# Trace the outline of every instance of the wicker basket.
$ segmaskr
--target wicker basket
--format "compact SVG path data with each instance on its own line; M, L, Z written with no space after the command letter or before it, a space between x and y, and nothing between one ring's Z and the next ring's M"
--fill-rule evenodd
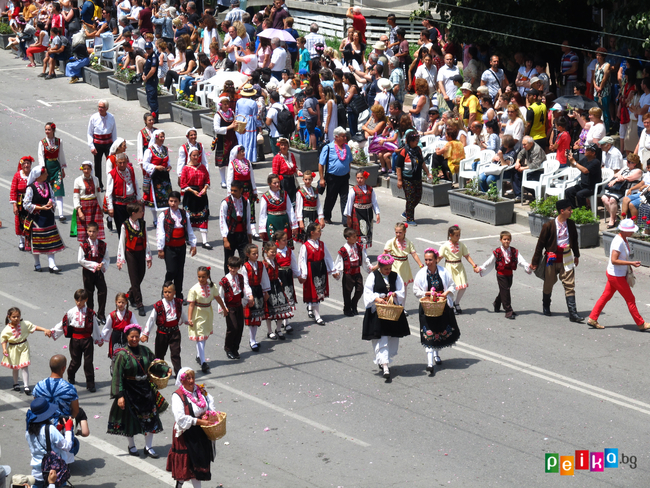
M420 303L423 308L424 314L429 317L438 317L442 315L444 311L446 304L446 297L439 298L437 302L430 301L427 297L420 298Z
M155 359L149 367L148 372L149 380L156 385L159 390L168 387L168 381L172 374L172 370L168 363L163 360ZM165 377L161 378L154 375L151 371L151 367L157 364L163 364L168 367L168 373Z
M224 412L218 412L217 415L218 419L218 423L208 426L201 426L203 430L209 439L209 440L214 441L220 439L225 436L226 432L226 420L227 414Z
M404 309L404 306L395 305L393 302L393 296L391 295L388 300L388 304L376 304L377 315L379 319L393 321L397 321L401 315Z
M246 133L246 127L247 125L246 116L239 114L241 115L237 115L236 119L239 117L243 117L244 120L236 120L237 125L236 129L235 129L237 133L242 134Z

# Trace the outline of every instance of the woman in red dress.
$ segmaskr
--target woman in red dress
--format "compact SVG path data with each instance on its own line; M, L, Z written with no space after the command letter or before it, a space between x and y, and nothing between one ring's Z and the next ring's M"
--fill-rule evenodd
M272 163L272 173L282 177L281 182L281 187L289 196L295 208L296 195L297 189L295 180L296 176L302 177L302 172L298 170L294 155L289 152L289 140L281 136L277 142L280 152L274 156Z
M23 204L27 183L34 159L30 156L25 156L21 158L18 166L18 170L15 174L12 180L10 192L10 202L13 206L13 212L15 216L15 232L19 239L19 251L31 251L31 247L29 239L29 232L25 231L24 226L25 217L29 214L23 207Z
M241 145L237 145L232 150L230 154L230 160L227 172L227 192L230 193L230 188L232 181L241 181L244 186L242 195L250 202L250 223L255 225L255 203L258 202L257 190L252 165L249 160L245 158L245 148ZM255 233L254 238L259 239L259 234Z
M192 228L200 230L204 249L212 249L212 247L207 241L207 237L208 221L210 213L207 192L210 186L210 177L206 167L202 164L201 157L201 151L197 148L190 149L189 159L189 163L184 166L181 173L180 180L183 206L189 214Z

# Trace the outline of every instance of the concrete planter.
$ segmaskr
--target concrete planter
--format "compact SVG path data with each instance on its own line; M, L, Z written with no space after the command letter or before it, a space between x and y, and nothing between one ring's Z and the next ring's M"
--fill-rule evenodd
M193 109L187 108L177 103L173 102L170 104L171 108L170 112L172 121L188 127L201 128L202 126L202 122L200 116L202 114L209 114L212 110L208 108L202 109Z
M68 63L68 60L60 60L58 63L58 70L65 75L66 67Z
M200 114L201 126L204 134L208 136L213 138L215 137L214 128L214 114L210 112L211 113Z
M448 191L450 207L453 214L462 216L494 225L505 225L513 222L514 212L514 201L510 200L495 202L472 196L466 194L463 189L457 189Z
M577 229L579 246L581 248L598 247L600 244L599 227L599 223L594 223L590 224L580 224L576 225ZM553 219L529 212L528 215L529 226L532 237L539 237L543 225Z
M544 217L538 214L533 213L528 211L528 219L530 231L532 237L539 237L542 228L544 224L553 219L549 217Z
M173 95L169 94L167 95L159 95L158 100L159 108L158 113L170 113L170 104L177 98ZM149 106L147 100L146 89L142 86L137 89L137 96L140 106L145 109L149 110ZM164 89L162 93L165 93Z
M132 83L128 82L124 82L112 76L108 76L108 82L109 90L111 94L118 97L128 101L131 100L136 100L138 97L137 93L137 89L142 86L142 82Z
M441 180L438 184L433 185L433 184L424 182L422 183L423 191L421 203L428 206L436 207L449 205L449 196L448 192L452 189L452 182L445 180ZM393 197L405 199L404 190L397 187L397 175L390 175L390 187Z
M84 82L90 85L100 89L104 89L108 88L108 77L112 75L113 71L108 69L100 71L97 71L89 67L83 67L83 78Z
M350 166L350 179L349 184L352 186L356 185L356 174L358 170L367 171L369 174L366 183L373 188L378 186L379 165L371 163L364 166L359 165L351 163Z
M11 37L15 37L15 35L13 34L0 34L0 48L4 50L5 48L6 50L9 43L9 38Z
M294 155L298 169L303 172L315 172L318 174L319 159L319 155L318 151L314 150L304 151L296 149L297 148L290 147L289 151Z
M650 242L640 240L633 238L628 238L628 242L630 246L630 259L636 261L640 261L643 266L650 267ZM617 234L609 232L602 232L602 238L605 255L609 257L611 244L614 238Z

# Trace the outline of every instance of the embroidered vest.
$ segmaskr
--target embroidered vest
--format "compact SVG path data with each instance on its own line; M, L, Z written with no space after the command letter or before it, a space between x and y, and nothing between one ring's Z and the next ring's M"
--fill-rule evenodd
M175 222L171 215L171 209L167 209L164 213L163 227L165 234L165 245L176 247L183 246L188 239L187 224L187 213L183 210L181 210L181 228L175 228Z
M286 192L280 189L279 194L279 199L273 196L270 191L264 193L263 197L267 202L267 213L273 215L286 214L287 207Z
M142 129L141 129L140 133L142 137L143 145L143 155L149 147L150 142L151 140L151 136L148 131L146 127ZM156 127L151 130L156 131Z
M270 281L273 281L278 279L279 271L279 266L276 259L275 264L275 266L273 266L265 260L264 265L267 271L268 276Z
M518 252L516 248L510 246L511 254L510 263L506 263L502 250L498 248L493 251L493 255L495 256L495 266L497 273L508 276L512 275L513 271L517 269L518 259Z
M344 274L348 274L353 275L360 274L361 270L362 249L359 243L354 243L357 251L358 259L354 261L350 261L350 256L347 249L345 246L341 247L338 253L341 257L343 261L344 268L343 270Z
M108 173L112 176L114 184L113 189L113 198L114 204L123 205L136 201L137 198L136 193L136 183L135 174L133 168L129 166L127 166L126 170L130 176L133 188L133 193L129 195L127 193L127 186L126 181L121 173L116 166Z
M236 181L250 182L251 181L250 170L250 166L248 166L248 172L245 174L239 171L238 166L235 162L239 160L234 159L232 163L233 167L233 179ZM247 165L250 164L245 160Z
M187 163L189 160L189 154L190 150L192 147L189 143L185 143L182 147L183 147L185 155L185 159ZM199 161L202 161L203 153L203 147L201 143L197 142L196 147L198 148L199 152Z
M159 148L154 144L147 149L151 151L152 156L151 159L151 164L155 166L161 166L166 167L169 160L168 149L165 145Z
M245 197L241 197L243 208L242 217L238 217L237 214L236 209L232 195L229 195L226 199L227 204L226 217L229 234L236 233L246 232L246 227L244 226L244 222L248 207L248 202Z
M310 207L309 208L313 208L317 207L317 203L318 195L315 191L313 196L308 193L304 188L301 188L297 191L299 191L303 199L304 204L304 208Z
M372 193L373 191L371 186L367 186L367 192L363 192L358 185L353 187L354 192L355 194L354 205L372 205Z
M98 256L92 256L92 247L88 239L81 243L81 247L84 253L84 259L92 262L101 263L105 255L106 250L107 246L105 242L98 239Z
M126 326L131 323L132 313L131 311L127 311L124 315L124 318L120 320L117 315L117 311L114 311L109 314L111 318L112 322L112 329L115 330L123 331Z
M242 303L243 290L244 286L244 280L243 275L237 274L235 278L240 291L238 294L235 294L231 285L227 277L225 276L222 278L219 284L224 290L224 294L225 304L229 309L232 308L240 307Z
M396 287L397 273L393 271L388 274L389 288L387 287L382 275L378 269L374 273L375 277L375 281L373 291L377 293L383 294L387 294L391 291L396 291Z
M62 321L63 330L65 338L82 339L91 337L93 330L95 313L92 309L86 308L85 320L83 328L73 327L69 325L68 313L65 314Z
M291 270L292 254L292 250L287 247L286 256L283 256L279 251L276 255L276 261L278 266L280 270Z
M176 319L170 322L167 321L167 317L165 307L161 299L152 306L156 312L156 323L159 332L164 333L171 332L178 329L179 323L181 317L183 300L179 298L174 298L174 303L176 314Z
M60 139L55 137L54 140L54 145L50 145L47 138L42 139L42 143L44 150L44 160L58 160L59 156L60 148Z
M253 270L252 266L248 260L244 265L244 266L248 275L249 286L257 286L261 285L261 281L263 266L262 262L257 261L257 273Z
M136 230L131 224L130 219L127 219L124 223L126 233L125 246L127 250L132 252L141 251L145 251L147 239L145 228L146 230L146 224L143 218L139 220L139 230Z

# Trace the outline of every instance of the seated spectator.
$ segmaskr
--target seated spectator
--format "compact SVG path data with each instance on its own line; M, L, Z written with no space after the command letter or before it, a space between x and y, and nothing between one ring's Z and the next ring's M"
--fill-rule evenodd
M386 125L386 121L385 112L383 106L376 104L370 108L371 115L361 129L366 139L369 140L374 136L382 133Z
M535 170L539 170L528 173L527 180L538 181L543 171L543 164L546 159L546 155L544 151L540 146L536 144L531 136L524 136L522 145L523 147L518 153L511 179L515 202L521 202L521 186L523 178L523 171L528 169Z
M642 180L630 188L629 189L626 196L624 196L621 202L621 213L630 216L630 218L638 216L639 207L641 203L648 203L648 200L646 196L650 187L650 172L647 167ZM629 161L632 155L632 160L636 162L638 155L632 153L627 156Z
M67 60L69 56L66 50L69 41L64 36L60 35L61 32L59 28L53 27L51 31L53 37L51 40L46 52L47 53L43 61L43 72L38 76L47 79L56 78L55 69L58 65L59 61L63 60Z
M206 81L216 75L216 71L210 63L209 58L204 54L202 53L198 55L199 59L199 67L198 71L189 75L183 77L180 84L180 89L189 94L187 95L194 95L196 92L196 83Z
M497 121L493 119L492 121L488 121L485 125L487 136L485 140L480 142L480 146L483 151L485 149L494 151L495 153L500 149L501 143L499 135L500 131L499 125Z
M468 145L473 145L480 146L485 144L486 134L483 133L483 124L478 121L472 122L469 127Z
M609 214L608 229L615 228L619 204L630 188L636 185L643 180L643 172L641 163L638 155L632 154L628 156L627 164L627 168L620 169L606 187L605 193L602 197L602 201Z
M191 75L194 71L197 66L196 60L194 53L191 49L186 49L184 57L185 61L182 65L184 67L178 71L176 71L176 66L172 66L167 73L164 83L165 88L169 91L171 89L171 85L175 82L178 82L182 76ZM181 43L177 43L178 46Z
M393 85L391 81L385 78L380 78L377 82L377 86L381 92L375 97L375 104L380 104L383 108L385 113L387 113L391 102L395 101L395 97L393 93Z
M446 144L441 148L437 148L435 151L437 155L442 157L441 173L440 176L449 181L453 181L453 176L458 173L460 161L465 158L464 145L461 141L457 140L458 134L458 130L457 125L452 127L448 127L446 131Z
M503 167L514 166L516 155L514 138L509 135L503 136L503 145L497 152L492 160L492 164L487 169L487 170L479 174L479 183L481 191L487 192L491 183L497 181L503 175L511 172L505 171Z
M428 135L432 135L439 136L440 134L438 130L438 127L441 122L441 119L439 115L439 110L435 107L431 107L429 110L429 120L428 125L426 131L420 134L421 136Z
M42 21L37 23L38 32L36 38L36 42L26 49L26 54L30 62L27 66L30 67L36 67L34 60L34 54L46 51L49 45L50 37L48 33L45 29L45 25Z
M376 134L369 143L368 150L369 154L375 154L380 165L381 175L387 177L391 170L391 162L392 156L397 149L398 135L397 127L399 123L398 119L389 116L386 126L381 134Z
M585 147L585 156L580 161L576 161L572 154L569 157L569 162L571 166L579 169L581 173L579 183L568 188L565 193L565 198L569 200L573 208L586 207L588 198L594 194L596 184L600 183L602 179L601 165L601 161L596 158L597 145L589 142Z
M608 136L601 138L598 144L602 151L602 167L611 169L615 171L626 168L623 167L623 156L620 150L614 146L614 138Z

